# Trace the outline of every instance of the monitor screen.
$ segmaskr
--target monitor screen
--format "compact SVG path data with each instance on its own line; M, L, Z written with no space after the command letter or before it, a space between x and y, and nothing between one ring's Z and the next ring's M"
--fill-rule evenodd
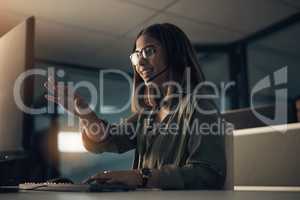
M26 121L29 115L25 115L19 108L14 99L14 85L18 76L33 66L34 21L34 17L30 17L22 23L18 25L8 32L0 37L0 153L7 152L23 151L23 134L26 130L28 125ZM32 97L32 89L30 80L26 80L22 86L20 94L25 105L29 105Z

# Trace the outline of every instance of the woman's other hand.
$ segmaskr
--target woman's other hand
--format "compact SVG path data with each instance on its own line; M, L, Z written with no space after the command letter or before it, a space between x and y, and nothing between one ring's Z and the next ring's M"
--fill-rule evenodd
M125 171L105 171L98 173L95 175L90 177L84 181L82 182L86 184L87 183L95 182L100 184L103 183L120 184L124 184L130 187L132 187L136 188L142 186L143 180L142 182L142 178L138 170L129 170Z

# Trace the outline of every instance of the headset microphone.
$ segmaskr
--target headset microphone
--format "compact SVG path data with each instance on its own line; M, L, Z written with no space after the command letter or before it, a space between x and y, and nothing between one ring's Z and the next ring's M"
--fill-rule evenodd
M158 73L153 76L148 80L145 82L148 83L152 81L158 77L166 71L167 71L168 67L165 67L162 71Z

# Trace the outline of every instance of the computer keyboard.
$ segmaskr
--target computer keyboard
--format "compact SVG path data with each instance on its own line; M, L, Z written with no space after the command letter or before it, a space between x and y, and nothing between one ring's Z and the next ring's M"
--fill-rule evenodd
M51 191L72 192L95 192L124 191L134 190L135 188L122 184L105 184L107 183L101 184L80 184L60 183L53 183L45 182L43 183L27 183L19 184L19 190L25 190L46 191Z

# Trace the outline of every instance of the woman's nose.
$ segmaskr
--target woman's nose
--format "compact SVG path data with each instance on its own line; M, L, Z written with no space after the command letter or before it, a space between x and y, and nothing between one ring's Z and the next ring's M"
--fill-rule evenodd
M147 68L143 65L139 65L138 68L139 72L143 73L146 69Z
M141 56L140 55L138 62L138 66L142 66L146 64L147 60Z

